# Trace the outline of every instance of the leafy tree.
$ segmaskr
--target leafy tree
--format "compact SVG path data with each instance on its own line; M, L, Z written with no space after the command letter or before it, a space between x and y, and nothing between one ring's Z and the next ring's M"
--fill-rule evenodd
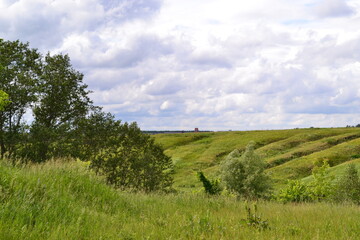
M198 174L199 179L202 183L206 193L210 195L215 195L220 194L220 193L222 190L220 186L220 181L217 179L213 180L209 180L203 173L203 172L199 171Z
M41 56L36 49L30 49L28 44L25 44L18 41L5 41L0 38L0 88L10 96L9 103L0 113L0 145L1 157L7 152L11 156L13 153L17 144L22 141L25 129L23 119L24 115L34 103L37 98L39 76L41 72Z
M75 121L85 117L92 105L92 101L88 97L87 85L82 82L83 78L82 74L72 68L68 55L57 55L51 56L48 53L43 64L42 74L40 80L40 91L37 103L33 110L35 119L30 130L31 147L28 151L32 152L31 160L36 161L43 161L49 158L73 154L65 150L72 148L69 145L73 136L71 132Z
M77 120L74 125L73 138L74 140L72 144L74 157L80 158L81 160L85 161L89 160L92 156L96 155L101 149L118 144L119 141L124 141L121 136L124 136L123 131L123 126L120 120L116 120L113 114L103 112L100 108L94 108L92 112L86 118L82 118Z
M340 201L348 202L352 202L358 204L360 204L360 180L358 172L355 166L355 164L349 164L345 171L344 175L339 179L336 186L336 190L333 197L335 201L342 202Z
M252 199L257 198L264 197L270 192L271 188L271 181L268 175L266 175L264 171L266 167L266 163L255 153L254 148L255 142L250 142L247 146L245 152L241 155L239 151L235 150L229 154L223 163L222 162L221 171L222 179L228 189L236 193L241 197Z
M136 123L128 124L126 123L122 125L121 133L113 143L101 149L95 156L91 157L91 166L96 172L105 176L108 182L116 187L123 189L133 189L148 192L160 190L166 190L170 188L172 184L172 160L164 154L162 148L155 143L153 138L141 132Z

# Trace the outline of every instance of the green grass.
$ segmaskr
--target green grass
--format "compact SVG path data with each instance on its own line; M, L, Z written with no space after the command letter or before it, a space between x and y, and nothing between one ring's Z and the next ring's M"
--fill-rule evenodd
M79 162L50 162L45 164L24 166L13 166L5 161L0 161L0 239L103 239L357 239L360 228L359 218L360 210L358 206L348 205L334 205L322 203L310 204L281 204L273 202L258 202L258 208L262 219L268 221L270 229L261 231L247 226L241 222L246 217L245 203L228 196L221 196L214 198L207 197L203 194L190 194L168 195L156 194L150 195L121 192L106 185L103 180L90 172Z
M202 171L212 179L218 176L219 165L226 155L235 149L244 150L247 144L251 141L256 141L257 151L269 164L268 172L271 172L276 184L277 188L282 187L287 179L300 179L309 176L313 167L320 162L327 159L332 167L351 160L355 157L360 155L359 141L360 137L360 128L327 128L325 129L303 129L259 131L220 132L202 133L159 134L154 136L155 140L165 148L165 153L172 157L175 167L175 181L174 186L178 191L192 192L197 191L201 188L201 184L198 180L196 174L198 171Z

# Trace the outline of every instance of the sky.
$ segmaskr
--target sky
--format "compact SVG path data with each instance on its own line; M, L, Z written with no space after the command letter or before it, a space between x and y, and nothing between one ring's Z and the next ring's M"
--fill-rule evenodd
M285 129L309 127L339 127L360 124L360 0L255 0L249 1L229 0L34 0L0 0L0 38L27 42L44 54L69 54L73 67L85 75L84 81L92 92L90 96L96 105L102 106L105 111L113 113L120 120L130 122L136 121L142 130L191 130L197 127L201 130L240 130Z

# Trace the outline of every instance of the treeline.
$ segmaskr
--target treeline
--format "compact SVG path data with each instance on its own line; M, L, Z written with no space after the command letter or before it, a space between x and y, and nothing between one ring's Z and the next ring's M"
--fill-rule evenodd
M112 114L103 112L101 107L95 106L89 96L90 92L87 85L83 81L83 75L72 67L69 56L62 54L52 55L48 53L44 56L35 49L29 47L29 44L18 41L6 41L0 38L0 150L1 158L7 157L16 161L37 163L58 158L72 158L90 162L90 166L97 172L105 175L108 182L120 188L129 188L138 190L149 191L161 190L170 188L172 181L171 173L172 169L172 163L170 158L163 154L163 150L146 134L142 133L136 123L127 124L115 119ZM33 121L28 121L30 116Z

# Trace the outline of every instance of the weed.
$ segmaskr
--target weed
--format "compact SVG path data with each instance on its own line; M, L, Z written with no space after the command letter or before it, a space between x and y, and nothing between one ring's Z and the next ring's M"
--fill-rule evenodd
M253 211L252 213L251 207L247 204L245 205L245 209L247 213L247 218L245 219L241 219L241 223L246 226L260 230L260 231L270 229L269 225L268 220L263 220L260 214L258 214L257 209L257 205L255 202L253 205Z

